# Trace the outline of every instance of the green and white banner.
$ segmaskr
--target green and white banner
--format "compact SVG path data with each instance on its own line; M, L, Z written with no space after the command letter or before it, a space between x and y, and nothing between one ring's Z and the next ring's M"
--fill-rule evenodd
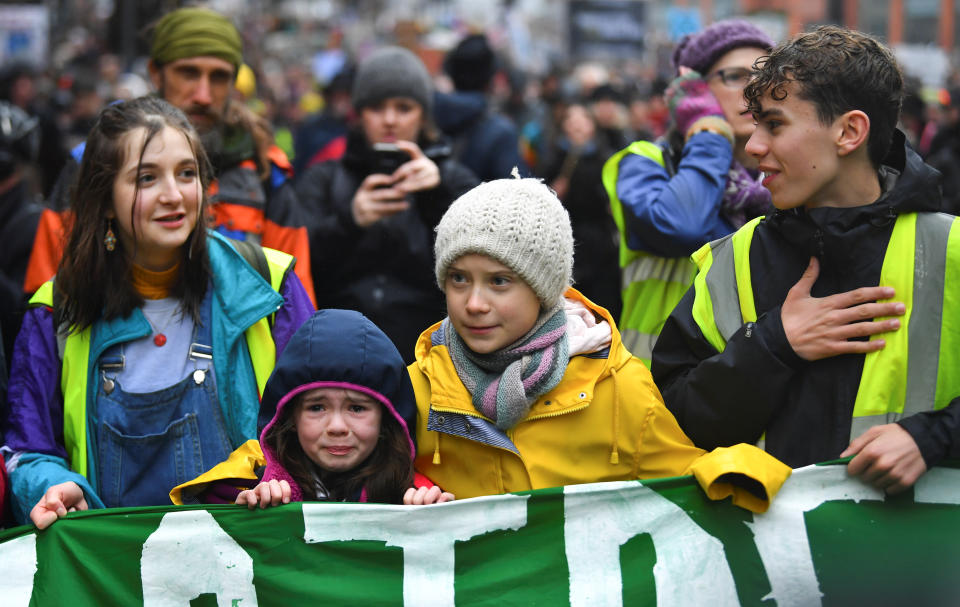
M690 477L644 482L602 483L467 500L425 507L306 503L252 512L237 506L136 508L70 514L42 533L23 527L0 533L0 606L13 607L49 605L198 606L244 607L276 605L634 605L960 605L960 469L945 466L931 470L907 494L891 497L847 476L842 464L797 469L765 515L755 515L724 502L709 502Z

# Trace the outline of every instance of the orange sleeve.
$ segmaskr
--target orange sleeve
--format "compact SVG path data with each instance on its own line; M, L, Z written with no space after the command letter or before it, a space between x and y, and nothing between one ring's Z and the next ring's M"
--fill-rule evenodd
M38 224L30 257L26 271L23 288L25 293L33 293L54 276L56 272L65 247L66 239L72 224L72 213L68 211L59 212L48 209L44 209Z
M293 168L285 152L276 145L272 145L268 150L267 155L270 161L278 167L287 172L288 176L292 176Z

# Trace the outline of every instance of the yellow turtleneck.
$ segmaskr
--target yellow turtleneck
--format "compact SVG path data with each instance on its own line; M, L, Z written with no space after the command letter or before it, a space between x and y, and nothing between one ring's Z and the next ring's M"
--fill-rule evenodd
M159 271L152 271L132 263L132 280L135 290L145 299L155 300L169 297L173 286L179 274L180 262L167 270Z

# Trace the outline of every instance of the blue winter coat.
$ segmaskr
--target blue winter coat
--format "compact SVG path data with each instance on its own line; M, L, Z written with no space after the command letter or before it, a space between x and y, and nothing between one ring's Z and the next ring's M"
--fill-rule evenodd
M627 244L631 250L641 250L663 257L686 257L705 243L724 236L734 231L733 226L719 213L732 160L732 146L723 136L706 132L691 137L683 147L673 173L650 158L634 154L626 154L620 162L617 195L623 207L627 230Z

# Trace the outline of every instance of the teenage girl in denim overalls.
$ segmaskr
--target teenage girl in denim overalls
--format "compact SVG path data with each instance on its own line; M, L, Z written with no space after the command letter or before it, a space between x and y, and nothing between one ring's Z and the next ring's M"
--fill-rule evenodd
M70 511L98 507L166 505L170 489L214 466L245 440L256 436L259 387L289 337L313 309L295 274L281 270L273 287L240 256L233 244L203 228L208 162L195 130L180 110L153 96L107 107L101 114L88 139L72 204L76 222L55 280L35 295L34 304L45 304L29 311L17 344L10 385L51 386L50 395L37 390L11 391L9 428L4 452L9 452L15 514L43 528ZM292 264L292 258L270 257L275 262Z

